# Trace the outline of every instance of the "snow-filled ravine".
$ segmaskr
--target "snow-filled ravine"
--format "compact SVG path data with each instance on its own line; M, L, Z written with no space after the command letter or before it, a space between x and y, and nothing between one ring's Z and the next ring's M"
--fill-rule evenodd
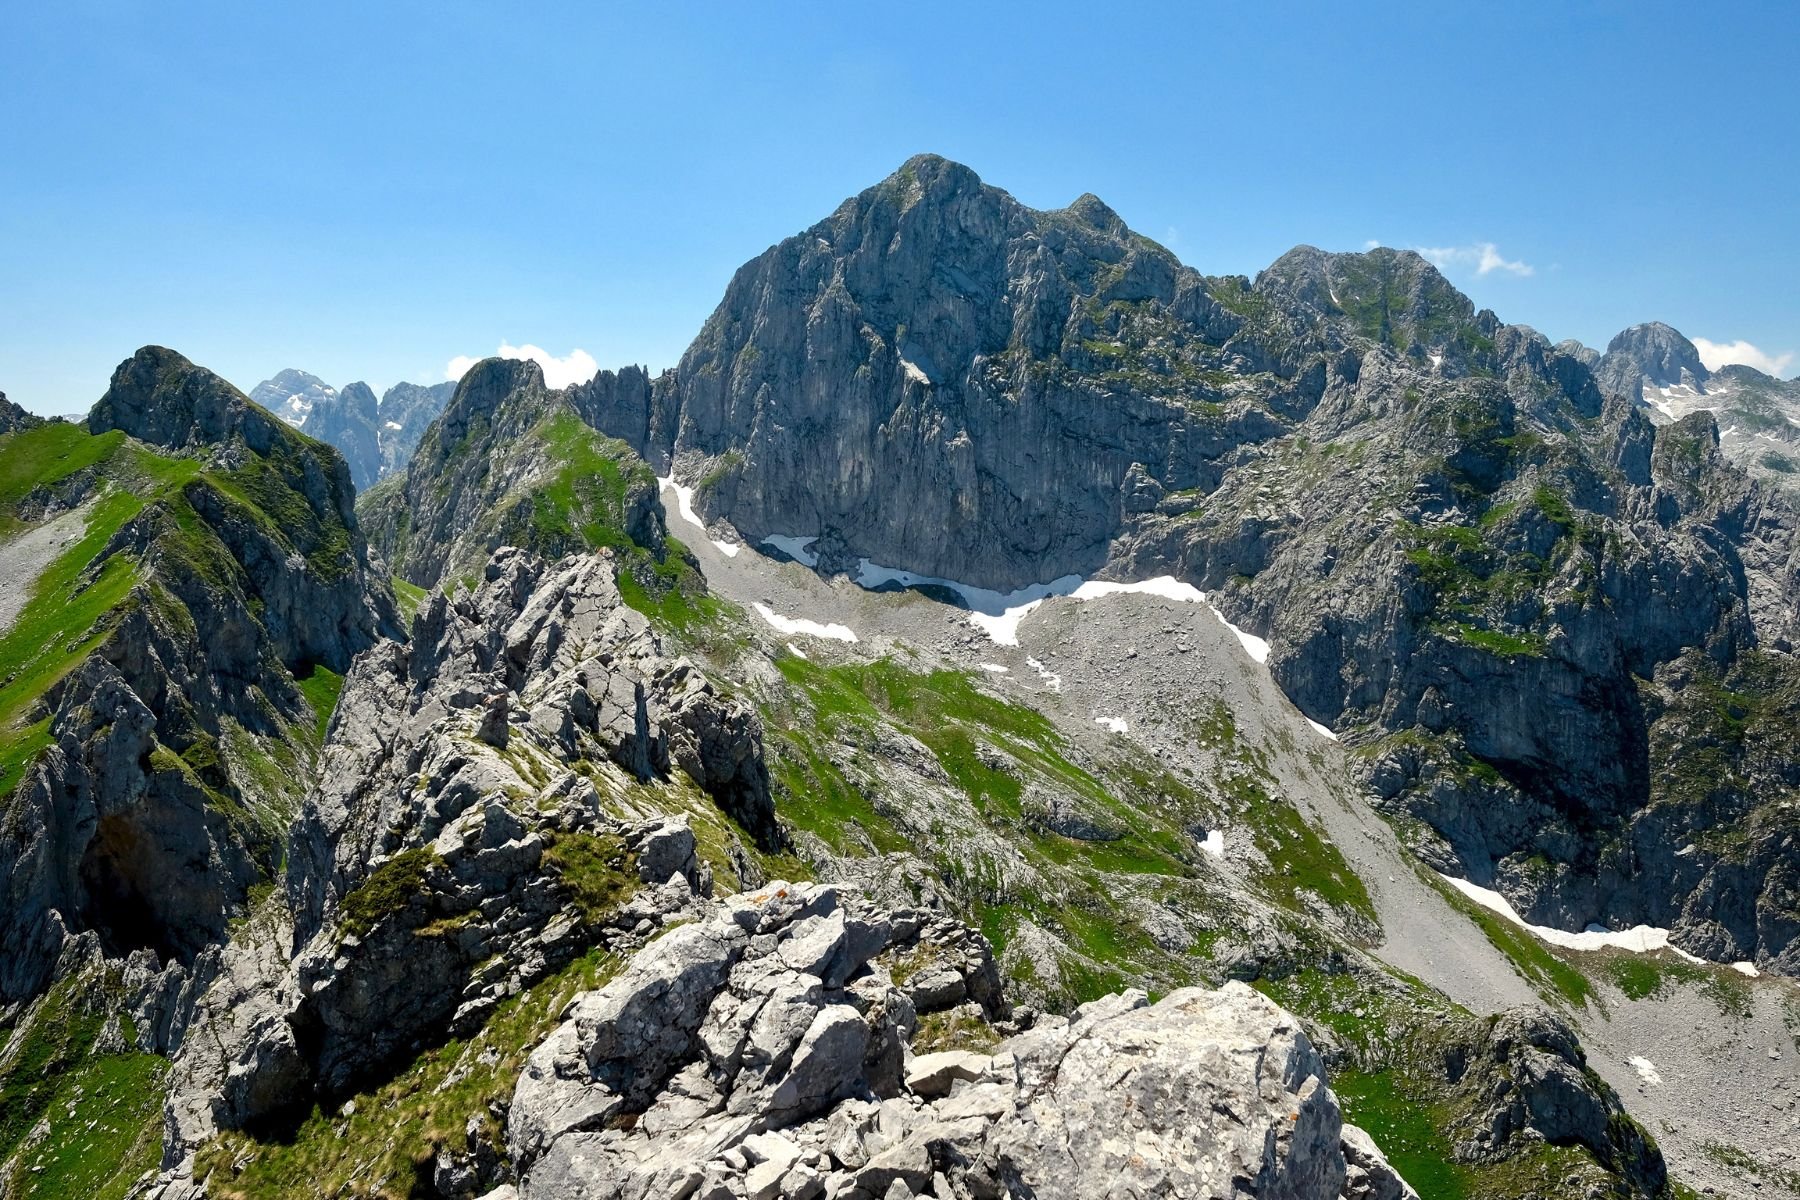
M691 505L696 488L678 483L672 477L657 477L660 487L673 490L676 496L678 513L683 520L701 531L703 535L707 535L707 527ZM722 553L728 557L735 557L742 547L736 543L707 536L708 540Z
M1472 901L1494 912L1549 944L1580 951L1594 951L1613 947L1635 953L1652 953L1666 948L1691 963L1704 965L1708 962L1672 944L1669 930L1646 925L1638 925L1626 930L1610 930L1594 924L1582 932L1573 932L1529 923L1523 919L1501 893L1452 876L1442 875L1443 879ZM1754 964L1747 962L1727 964L1740 973L1751 976L1760 974Z
M968 612L968 622L999 646L1019 646L1019 625L1046 600L1057 596L1082 603L1122 594L1152 595L1182 603L1202 604L1233 634L1251 660L1266 667L1271 653L1268 641L1233 624L1210 600L1206 592L1168 575L1132 582L1093 580L1071 574L1004 593L944 577L930 576L860 558L853 582L867 590L936 587L953 593ZM811 548L817 537L773 533L761 539L761 545L812 569L818 566L818 556ZM1043 663L1027 660L1048 690L1061 692L1061 679ZM669 481L676 490L684 519L700 524L687 502L693 491ZM1326 740L1338 740L1334 730L1307 717L1307 724ZM738 547L715 541L715 545L733 555ZM998 673L1005 669L983 664L983 669Z

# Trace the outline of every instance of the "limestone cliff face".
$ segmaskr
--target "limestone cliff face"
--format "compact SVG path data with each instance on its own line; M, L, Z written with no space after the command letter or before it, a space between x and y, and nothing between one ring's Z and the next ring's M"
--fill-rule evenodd
M381 441L377 399L366 383L356 382L347 385L334 396L315 403L304 425L305 433L337 448L349 467L353 483L359 492L372 487L382 475L384 456Z
M0 839L0 1003L34 996L60 971L147 950L172 971L188 970L217 942L255 884L273 870L275 840L335 695L327 684L379 635L399 631L390 590L370 575L345 463L331 448L299 435L213 374L162 348L148 347L123 364L88 420L94 453L113 456L58 487L61 503L92 505L88 540L73 548L79 575L66 602L78 610L108 597L73 643L49 646L13 679L7 701L31 728L6 732L28 764L6 799Z
M1691 947L1794 968L1793 903L1766 868L1790 838L1759 816L1759 848L1697 834L1727 819L1721 802L1663 803L1680 736L1652 731L1685 674L1668 666L1696 654L1722 672L1756 649L1787 667L1795 635L1794 508L1735 469L1711 417L1699 412L1659 426L1619 386L1621 367L1677 387L1710 381L1690 342L1662 326L1627 332L1603 359L1475 310L1428 262L1407 251L1331 254L1301 246L1252 280L1199 276L1088 196L1057 212L1032 211L962 167L926 155L743 267L677 370L653 382L634 373L594 381L583 415L699 485L696 506L755 540L770 532L815 537L826 570L853 567L857 558L1004 589L1074 573L1176 574L1214 592L1223 610L1273 643L1272 672L1306 713L1371 742L1367 782L1388 804L1425 822L1420 848L1442 868L1500 882L1522 907L1547 920L1672 924Z
M925 155L844 205L829 219L743 266L675 373L650 388L621 376L592 419L642 447L654 464L698 454L716 460L700 503L753 538L769 533L817 535L875 559L985 585L1009 587L1099 566L1134 496L1127 484L1133 463L1149 463L1176 488L1211 482L1210 458L1270 424L1198 382L1223 363L1218 347L1238 322L1207 295L1201 279L1090 196L1057 213L1034 212L956 164ZM1226 410L1217 420L1166 389L1131 386L1140 365L1109 342L1122 322L1159 341L1150 355Z
M384 478L406 467L425 431L445 406L456 389L453 381L428 386L409 383L396 384L383 393L377 411L381 458L379 477Z

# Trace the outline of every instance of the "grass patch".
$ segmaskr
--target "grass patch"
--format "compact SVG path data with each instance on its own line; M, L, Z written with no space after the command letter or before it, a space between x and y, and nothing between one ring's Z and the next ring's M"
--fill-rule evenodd
M1452 1158L1453 1149L1445 1133L1445 1115L1418 1099L1417 1090L1391 1072L1364 1073L1340 1069L1331 1078L1332 1091L1336 1094L1347 1120L1369 1132L1390 1162L1421 1196L1439 1200L1463 1200L1473 1194L1471 1172Z
M585 919L591 922L601 921L618 909L638 887L634 856L622 840L615 836L576 833L560 835L544 854L544 860L555 869Z
M404 620L410 622L424 602L428 594L425 589L411 583L397 575L390 578L395 595L398 608Z
M0 1072L0 1163L19 1155L10 1178L0 1178L0 1194L24 1200L29 1197L116 1200L160 1157L162 1087L168 1064L160 1057L138 1052L96 1054L93 1049L107 1021L98 1006L112 995L117 982L86 976L68 977L56 984L12 1032L13 1057ZM128 1017L122 1028L127 1042L133 1037ZM48 1131L33 1136L41 1121Z
M344 684L344 678L324 666L315 664L295 676L295 681L314 714L316 741L322 745Z
M380 864L357 886L344 897L341 907L341 924L347 934L359 937L366 935L381 919L404 908L423 891L428 872L441 861L429 847L419 847L398 853Z

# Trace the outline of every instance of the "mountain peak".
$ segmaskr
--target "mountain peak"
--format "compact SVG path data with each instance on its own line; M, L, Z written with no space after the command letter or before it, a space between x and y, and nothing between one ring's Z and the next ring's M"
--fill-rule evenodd
M1123 234L1127 227L1119 214L1093 193L1084 193L1068 206L1065 211L1072 217L1098 231L1111 234Z
M275 438L274 417L225 380L169 348L154 345L141 348L114 371L108 391L89 413L87 424L93 434L118 429L146 443L176 449L223 442L238 432L260 453Z
M338 391L315 375L297 368L286 368L260 383L249 392L249 398L294 427L302 427L317 404L335 399Z
M1673 327L1658 320L1633 326L1619 333L1610 341L1602 364L1608 380L1620 390L1630 391L1632 382L1658 387L1686 385L1702 387L1710 375L1693 343Z

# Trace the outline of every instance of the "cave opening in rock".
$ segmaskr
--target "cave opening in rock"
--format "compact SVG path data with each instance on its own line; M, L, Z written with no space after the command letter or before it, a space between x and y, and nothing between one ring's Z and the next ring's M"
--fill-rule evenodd
M158 895L167 891L166 872L159 869L157 855L144 832L124 813L102 817L80 863L80 879L84 895L81 913L83 926L98 932L108 955L124 955L140 949L151 949L165 961L178 958L188 962L192 955L183 953L182 941L172 928Z

